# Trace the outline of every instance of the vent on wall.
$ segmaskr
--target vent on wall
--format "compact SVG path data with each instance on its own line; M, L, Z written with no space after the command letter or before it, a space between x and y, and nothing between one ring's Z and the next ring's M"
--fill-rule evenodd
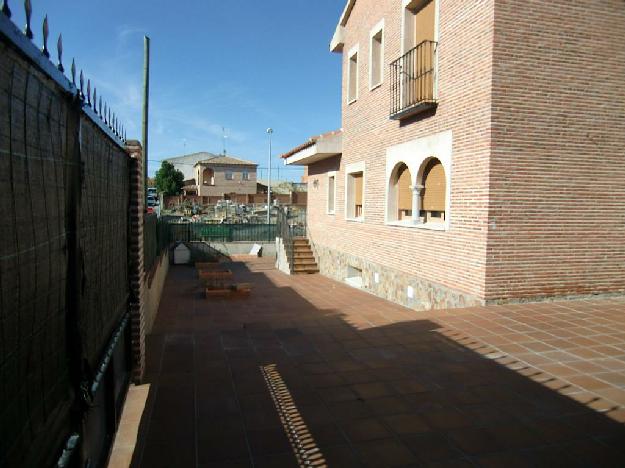
M347 267L347 275L345 279L346 283L353 287L358 288L362 288L363 286L362 269L361 269L351 265Z

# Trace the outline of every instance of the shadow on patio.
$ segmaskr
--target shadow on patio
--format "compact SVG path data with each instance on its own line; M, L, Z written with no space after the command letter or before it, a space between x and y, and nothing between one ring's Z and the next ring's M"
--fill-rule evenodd
M555 379L539 383L524 374L529 368L508 356L495 356L473 340L473 350L442 334L454 335L432 316L453 318L468 311L417 313L317 275L288 277L274 270L268 262L261 260L232 264L238 280L255 283L251 298L239 300L203 300L193 267L175 267L170 270L155 327L147 342L149 395L132 464L138 467L250 466L297 466L305 461L304 449L313 449L308 456L312 464L342 467L357 466L625 466L625 429L621 423L564 395L567 386L550 389ZM622 407L611 404L601 410L612 410L615 418L622 416Z

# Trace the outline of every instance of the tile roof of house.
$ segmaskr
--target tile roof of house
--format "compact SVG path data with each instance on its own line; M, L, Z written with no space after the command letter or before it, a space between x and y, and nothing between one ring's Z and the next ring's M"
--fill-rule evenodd
M318 141L324 138L336 135L342 133L342 129L331 131L323 134L315 136L309 138L309 140L285 153L280 156L283 160L305 149L314 145Z
M208 164L231 165L245 165L258 166L258 164L252 161L239 159L237 158L226 156L214 156L209 158L201 160L196 164Z
M212 164L244 165L253 165L257 166L257 163L229 156L218 155L208 152L198 152L194 153L165 159L167 161L173 163L194 165L198 163L210 162Z

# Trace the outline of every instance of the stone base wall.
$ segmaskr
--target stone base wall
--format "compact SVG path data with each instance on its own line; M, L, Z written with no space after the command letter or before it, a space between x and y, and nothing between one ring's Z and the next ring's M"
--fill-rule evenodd
M347 278L349 266L362 270L362 289L382 298L415 310L423 310L468 307L485 304L479 298L466 294L389 267L369 261L363 258L342 252L311 242L312 246L321 274L342 282ZM412 288L412 297L409 297L409 287Z

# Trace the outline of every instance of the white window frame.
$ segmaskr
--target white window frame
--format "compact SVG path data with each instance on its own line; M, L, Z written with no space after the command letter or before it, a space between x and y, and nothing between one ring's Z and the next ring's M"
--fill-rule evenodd
M358 162L346 165L345 174L345 182L344 191L345 195L344 212L345 220L353 222L364 222L366 214L366 168L365 161ZM349 208L353 201L354 198L350 199L350 186L349 182L351 174L357 173L362 172L362 188L363 186L362 195L362 216L356 218L349 215Z
M245 181L249 181L250 179L249 174L250 174L248 170L243 170L242 173L242 180Z
M385 225L439 231L447 231L451 229L452 214L451 209L451 191L453 152L453 132L449 130L389 147L386 150L385 209ZM427 222L414 225L410 220L398 221L389 216L390 188L391 174L398 163L405 163L410 171L413 183L418 182L419 170L425 161L432 157L438 158L445 170L446 184L445 220L441 222Z
M373 27L369 34L369 87L370 91L374 90L382 85L384 81L384 49L385 45L384 28L384 19L382 19ZM381 34L380 53L380 57L379 61L380 65L380 72L379 81L374 83L373 70L373 45L374 37L379 33Z
M359 72L360 62L359 45L357 44L349 50L347 57L347 85L346 89L347 99L347 103L351 104L357 101L359 96ZM351 83L352 77L351 67L352 57L357 54L356 65L355 90L355 96L352 97L350 94Z
M326 214L331 215L336 215L337 193L337 171L331 171L327 173L326 192L326 199L327 197L326 206ZM334 179L334 187L333 206L333 210L330 210L330 195L329 197L330 179L332 176Z
M234 173L232 170L223 171L225 172L224 178L225 176L225 180L230 181L234 180ZM227 176L231 175L230 176L230 177Z

